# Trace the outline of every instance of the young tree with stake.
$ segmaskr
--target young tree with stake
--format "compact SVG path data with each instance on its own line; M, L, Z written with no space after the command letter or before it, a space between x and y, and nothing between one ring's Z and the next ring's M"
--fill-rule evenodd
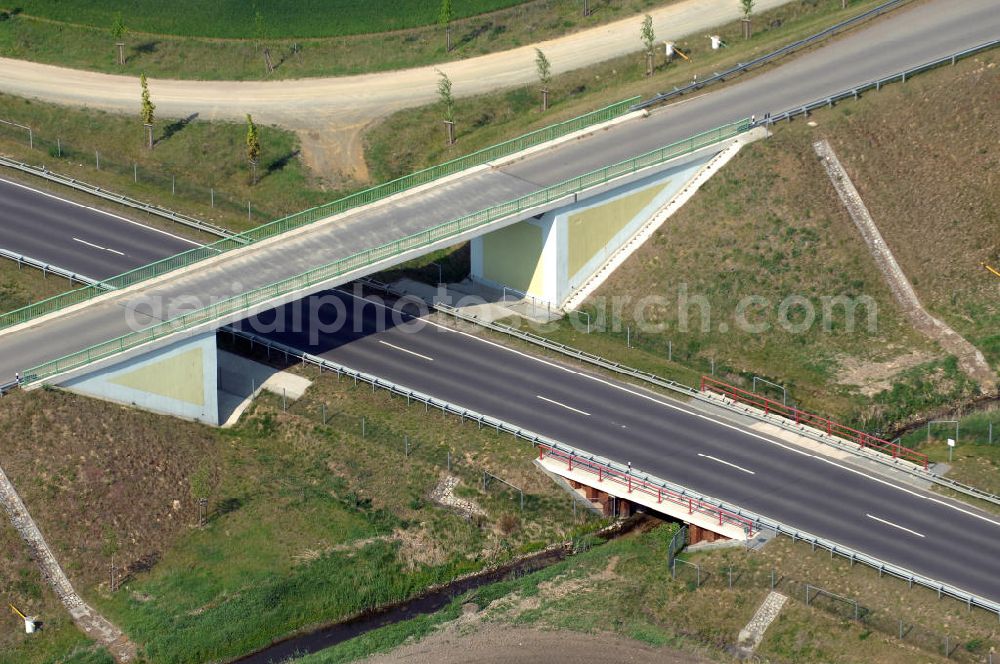
M436 70L439 76L438 87L438 96L443 106L444 114L444 121L447 131L447 144L451 145L455 143L455 105L452 93L452 83L449 77L443 72Z
M153 149L153 130L155 105L151 102L147 79L144 73L140 75L141 95L141 99L140 116L146 130L147 136L147 148Z
M247 113L246 118L247 123L246 146L246 154L251 170L251 185L256 184L257 180L256 173L261 151L258 127L254 122L251 115Z
M641 29L641 38L645 49L647 66L646 75L651 76L653 72L654 58L654 46L656 38L653 26L652 18L648 13L644 17Z
M740 7L743 13L743 17L741 21L743 29L743 35L744 39L749 39L752 35L751 17L755 6L755 0L740 0Z
M541 49L536 48L536 59L535 61L537 74L541 85L542 105L542 113L547 110L549 90L549 84L551 80L551 66L549 61Z
M118 52L118 62L119 66L125 65L125 44L124 39L128 32L128 29L124 22L122 12L117 12L110 31L112 37L115 40Z
M451 0L442 0L439 12L438 23L445 29L446 37L446 53L452 50L451 27L450 23L454 19L452 4Z

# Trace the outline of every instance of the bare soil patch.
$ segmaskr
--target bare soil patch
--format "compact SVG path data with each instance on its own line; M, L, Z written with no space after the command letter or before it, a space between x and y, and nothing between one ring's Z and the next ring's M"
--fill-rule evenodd
M661 664L685 664L708 661L691 654L662 648L654 648L629 639L603 634L596 635L509 627L504 625L485 625L466 632L445 630L416 643L404 646L394 651L364 660L372 664L391 664L407 662L434 662L438 664L464 664L471 661L480 664L512 664L526 662L544 662L552 664L577 664L582 661L595 661Z

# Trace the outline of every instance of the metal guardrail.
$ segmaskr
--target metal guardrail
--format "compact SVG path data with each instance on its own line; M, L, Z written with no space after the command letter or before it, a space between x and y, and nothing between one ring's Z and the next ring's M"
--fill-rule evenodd
M571 455L578 463L583 461L613 471L619 476L626 476L643 481L647 487L658 487L711 506L726 513L745 520L755 532L765 528L790 537L795 541L801 540L855 562L865 564L885 574L931 589L941 596L947 595L966 604L970 609L975 606L996 614L1000 620L1000 604L951 585L943 583L799 529L668 481L602 457L588 453L506 422L450 403L400 385L263 337L227 326L222 331L280 351L288 357L295 357L308 364L372 385L373 390L380 388L437 409L476 422L480 428L486 426L532 443L536 447L542 446L564 455Z
M926 470L929 464L927 455L856 429L849 427L829 418L808 412L747 391L709 376L702 375L700 392L712 392L763 411L765 416L774 414L794 421L796 425L803 425L823 432L830 437L835 436L855 443L863 449L873 449L887 455L917 464Z
M0 397L4 396L8 392L20 386L20 381L14 380L6 383L0 384Z
M659 94L642 103L633 106L633 110L639 110L663 103L671 99L700 89L714 83L723 81L727 78L746 72L753 68L766 64L826 38L840 31L896 8L907 0L891 0L863 13L841 22L814 34L745 63L739 63L731 68L700 81Z
M24 265L41 270L45 273L49 273L69 279L69 280L108 290L110 289L97 280L87 276L78 274L57 266L52 265L36 259L0 248L0 258L5 258L16 262L19 266Z
M577 193L739 135L749 129L749 120L744 119L568 180L516 199L459 218L371 249L365 250L294 276L220 301L203 308L67 355L23 371L24 381L30 383L83 366L155 340L273 300L281 296L363 269L413 250L433 245L518 213L573 196ZM104 282L119 288L117 277Z
M598 483L611 482L625 487L628 493L639 492L651 497L655 496L658 504L662 504L664 500L687 509L689 515L697 513L717 519L719 526L728 525L733 526L743 531L748 539L754 535L753 525L750 520L721 508L717 505L665 487L663 482L649 482L644 474L633 473L631 467L621 472L600 458L558 448L540 441L534 444L539 450L539 461L544 460L546 450L549 457L565 461L570 472L576 467L597 476Z
M395 194L478 165L484 164L494 160L627 114L638 97L633 97L572 119L543 128L464 156L355 193L329 203L302 211L237 234L232 234L216 242L177 254L105 280L111 287L122 288L147 280L255 242L270 238L334 215L370 204ZM31 319L96 297L101 292L85 287L46 299L8 313L0 314L0 329L21 323Z
M116 193L71 177L59 174L42 167L37 167L5 157L0 156L0 165L15 169L101 198L112 202L143 211L222 238L235 237L235 233L226 229L190 216L155 205L143 202L121 194Z
M793 425L780 416L767 417L749 408L743 409L724 401L709 398L693 387L624 365L507 325L483 320L473 315L465 314L450 305L434 303L435 309L451 316L550 350L583 362L666 389L715 406L724 408L740 415L778 426L790 432L878 463L921 480L930 482L973 498L1000 505L1000 497L978 488L912 466L877 452L866 453L863 447L836 438L804 425Z
M948 64L954 64L961 59L1000 46L1000 39L995 39L978 45L922 64L897 73L850 88L837 93L756 121L755 126L773 124L782 120L789 120L798 115L806 115L813 110L834 105L838 101L851 98L857 99L861 93L870 90L880 90L882 86L897 81L904 82L913 75Z

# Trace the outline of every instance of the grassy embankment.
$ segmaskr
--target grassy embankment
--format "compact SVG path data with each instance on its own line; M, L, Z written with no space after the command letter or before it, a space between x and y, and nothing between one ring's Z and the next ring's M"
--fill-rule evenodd
M5 515L0 525L0 597L3 618L0 623L0 664L40 664L52 662L67 664L113 664L110 655L102 649L96 649L75 626L64 608L43 578L37 564L29 556L22 540ZM26 615L36 616L43 622L43 631L32 635L24 634L22 620L7 607L10 602Z
M853 2L844 11L839 1L819 0L815 3L794 2L756 16L754 36L743 41L738 21L714 29L729 46L713 52L708 40L701 34L677 41L677 46L691 57L691 62L678 59L667 65L659 51L654 77L645 77L645 58L638 40L636 53L554 77L550 87L550 109L543 114L540 110L540 98L536 85L456 100L457 144L445 146L440 106L430 105L393 114L369 131L366 138L366 157L372 178L377 181L388 180L421 168L445 161L537 128L576 116L635 95L646 97L689 83L696 73L700 79L819 31L832 24L879 4L873 0ZM454 93L461 96L461 88L455 87Z
M0 94L0 118L33 127L35 148L30 150L26 132L0 124L0 154L143 200L181 211L235 230L245 229L326 201L339 193L323 190L299 158L299 139L291 132L274 127L260 127L262 150L257 183L252 185L245 155L246 126L238 123L159 119L155 131L155 148L148 151L140 122L134 117L90 109L76 109ZM34 187L45 187L45 182L14 171L4 171L3 177L17 177ZM118 213L137 218L137 212L122 208ZM101 204L97 198L85 197L88 205ZM185 233L184 227L174 224L171 231ZM252 216L248 221L247 202L252 204ZM100 168L94 151L99 148ZM61 188L58 195L72 195Z
M18 268L17 264L3 258L0 262L0 311L10 311L24 306L33 301L56 295L79 286L79 284L72 284L66 279L50 274L46 276L39 270L28 267ZM1 376L0 382L5 382Z
M0 152L144 200L148 200L237 230L335 198L342 193L323 189L298 157L297 139L292 133L269 127L262 128L263 157L259 184L251 187L243 149L244 126L217 122L163 120L156 131L157 147L151 151L144 149L142 129L134 119L97 111L80 110L0 95L0 117L34 127L36 150L29 150L25 134L0 124ZM846 13L835 0L825 0L815 5L794 3L759 16L755 36L749 41L740 40L736 24L721 31L731 46L714 53L699 38L679 43L695 62L661 65L652 79L643 77L641 56L632 56L554 78L551 111L540 114L534 88L522 88L499 94L460 100L458 107L459 144L443 150L437 133L426 131L427 126L438 127L437 108L430 107L395 115L378 126L369 137L368 159L374 176L380 182L434 164L635 94L649 94L690 80L691 76L721 69L813 32L830 23L876 4L875 0L852 2ZM244 209L247 199L253 203L255 217L249 222ZM95 168L94 148L101 145L101 169ZM46 183L22 176L29 185L46 189ZM83 195L76 195L88 204L106 205ZM216 189L216 207L209 205L211 188ZM138 164L139 183L133 182L133 164ZM119 208L118 212L134 217L136 212ZM173 175L177 175L176 194L172 193ZM74 193L58 189L60 195L74 197ZM144 220L159 225L165 222L151 218ZM11 171L5 177L19 177ZM173 232L187 232L174 226ZM42 299L41 291L32 300Z
M4 466L78 590L141 645L150 662L186 662L225 659L241 655L291 631L345 617L370 606L412 595L428 585L596 527L596 522L574 517L568 497L533 467L534 451L522 442L434 413L326 374L313 385L305 397L283 412L280 398L262 397L234 430L222 431L59 392L40 391L6 397L0 413ZM432 503L430 493L444 475L448 449L452 455L452 474L463 480L455 495L477 502L485 514L468 518ZM519 512L516 494L495 485L484 495L478 488L484 469L525 488L525 511ZM30 653L59 632L11 641L9 651L17 661L47 661ZM34 606L37 583L30 587L11 586L2 599ZM111 557L126 574L120 591L109 593L108 580ZM208 525L199 529L197 499L209 500ZM0 570L13 578L25 573L6 560ZM410 455L405 457L404 436L409 436ZM45 608L55 625L56 608ZM322 404L327 406L327 424L322 423ZM52 640L46 653L60 646Z
M1000 320L997 280L978 264L998 256L995 188L991 185L999 154L986 138L1000 121L996 106L987 102L1000 93L996 54L989 53L908 81L811 116L816 128L799 121L777 127L772 138L745 148L606 282L584 309L597 319L599 298L663 296L667 304L645 310L645 321L666 326L661 333L640 333L627 305L617 332L585 334L564 321L546 334L587 350L694 384L716 361L716 373L737 381L756 374L787 386L799 405L856 422L871 430L889 430L924 413L962 404L978 389L903 317L812 151L811 142L828 137L840 154L928 310L948 321L997 363L996 330ZM877 305L877 330L869 332L866 307L858 307L853 332L841 307L834 308L829 332L823 327L821 298L870 296ZM802 295L812 303L817 321L804 333L791 333L780 327L778 304L789 295ZM734 315L741 299L749 295L765 296L770 304L748 309L748 322L769 324L766 334L741 332ZM681 330L677 291L686 283L688 297L704 296L711 308L704 333L698 305L689 307L688 331ZM971 99L968 109L938 123L939 107L924 101L954 96ZM792 306L787 320L801 323L806 310ZM633 348L626 349L626 328L631 327ZM950 155L948 168L940 168L941 155Z
M591 16L583 17L581 0L479 0L453 3L452 51L446 51L445 30L437 24L440 3L409 0L394 3L390 11L376 4L341 1L284 3L280 6L259 4L263 30L257 26L252 6L235 2L183 2L169 7L153 1L96 3L37 1L25 2L22 12L0 22L0 49L10 57L91 70L166 78L232 80L344 75L398 69L461 59L530 44L635 15L673 0L591 0ZM118 10L132 32L126 36L126 64L119 67L117 49L109 32ZM268 75L262 50L266 45L276 69Z
M824 661L837 664L878 661L883 664L943 661L943 638L948 635L955 660L979 662L990 647L996 617L980 611L969 614L961 603L939 600L934 592L917 588L912 590L893 578L879 578L877 572L812 550L807 545L780 538L768 543L761 552L749 553L739 549L683 554L685 561L702 566L702 586L697 588L692 568L678 565L678 580L672 580L665 561L664 542L670 534L664 528L610 542L545 570L517 580L492 585L467 594L441 612L379 630L298 661L304 664L334 664L385 651L440 630L450 630L459 649L462 634L490 625L511 625L619 635L659 647L684 649L718 661L732 661L725 649L735 644L739 630L748 622L770 588L771 569L776 570L777 589L791 597L758 649L758 654L778 662ZM807 583L858 601L867 610L865 623L853 622L853 606L819 598L808 608L799 592ZM460 607L469 601L479 606L479 613L470 618ZM895 633L901 619L908 632L901 642ZM729 568L733 568L733 588L729 588Z

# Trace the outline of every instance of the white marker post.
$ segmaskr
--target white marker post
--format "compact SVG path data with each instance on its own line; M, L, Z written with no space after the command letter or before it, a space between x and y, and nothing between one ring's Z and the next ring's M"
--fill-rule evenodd
M949 438L947 442L949 450L949 463L952 463L952 458L953 450L957 442L953 439Z

